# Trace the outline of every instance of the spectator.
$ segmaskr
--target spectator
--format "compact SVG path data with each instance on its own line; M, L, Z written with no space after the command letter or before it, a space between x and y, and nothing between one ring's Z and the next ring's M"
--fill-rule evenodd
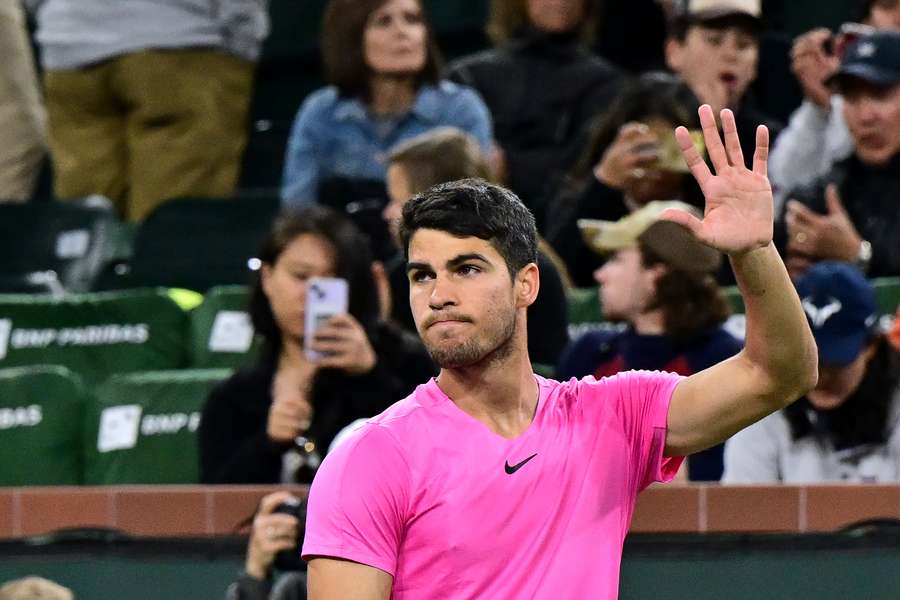
M382 197L387 166L385 156L389 148L399 142L440 125L455 126L474 135L486 152L491 146L492 127L489 112L477 94L468 88L440 79L440 56L420 0L329 0L323 20L322 43L326 76L331 85L312 93L301 106L289 137L283 177L282 198L285 205L298 206L324 199L335 202L323 188L337 180L351 183L374 182ZM356 193L351 184L350 199ZM371 186L358 185L367 191Z
M593 31L598 2L594 0L493 0L488 31L496 47L456 61L448 68L448 77L471 86L480 92L493 114L497 140L502 152L500 179L518 194L535 215L540 231L544 220L543 207L551 183L571 166L579 133L592 116L611 101L616 91L619 73L612 65L590 53L587 44Z
M314 206L278 218L258 255L263 265L251 291L250 312L254 326L264 343L258 363L240 371L214 389L204 408L199 434L202 482L209 483L248 483L307 482L337 431L355 419L376 414L428 379L435 371L420 341L381 321L375 275L373 265L365 238L350 222L327 208ZM335 316L318 329L313 348L329 355L315 362L307 358L303 350L306 279L313 277L341 277L349 283L349 314Z
M810 268L797 282L797 288L817 342L819 355L819 381L815 388L798 401L739 432L726 443L724 483L817 483L833 481L862 482L900 482L900 397L895 354L876 327L876 297L872 287L857 269L844 263L822 262Z
M0 6L0 56L4 56L0 77L0 156L0 201L12 201L23 202L31 198L45 153L45 113L38 86L23 10L19 2L2 2Z
M101 194L112 200L126 218L138 222L166 199L185 195L224 196L234 191L246 138L246 121L252 89L254 65L269 27L265 0L135 0L111 3L105 0L25 0L36 13L38 42L41 47L49 125L49 141L54 170L54 193L62 199Z
M780 213L786 192L810 184L830 171L833 164L849 157L853 151L853 142L843 114L843 98L827 84L839 66L841 53L862 29L850 23L837 34L823 28L815 29L800 36L795 40L792 51L793 70L804 92L804 102L791 117L787 128L782 132L773 148L770 160L770 173L776 193L776 214ZM900 30L900 2L866 0L862 20L868 28L878 30Z
M839 68L830 81L844 98L844 116L853 139L854 151L850 157L833 165L829 173L808 186L789 192L779 227L778 241L786 250L786 263L795 277L816 261L829 260L853 262L871 277L900 275L900 246L896 242L895 228L900 220L900 128L900 32L877 32L858 39L847 48Z
M303 566L299 556L299 551L304 523L295 516L279 509L289 503L300 508L302 502L288 492L280 491L269 494L262 498L259 508L253 519L244 570L236 582L231 585L226 594L226 600L303 600L307 599L305 573L293 570L287 571L276 576L272 572L279 567L278 560L279 554L296 552L296 566Z
M578 231L577 220L584 218L614 221L653 200L681 199L690 204L702 205L702 195L680 155L674 136L674 128L680 124L699 130L695 100L688 89L675 78L667 74L654 73L643 76L626 87L606 113L601 114L592 127L591 136L559 195L548 207L547 239L564 261L576 285L583 287L593 285L593 273L604 260L589 248Z
M749 161L753 155L756 126L761 123L767 126L773 141L782 127L766 115L762 114L747 91L752 82L756 79L759 55L759 36L762 28L760 0L684 0L674 13L666 46L666 60L668 65L688 86L701 103L709 104L717 116L723 107L734 110L744 157Z
M685 228L659 218L666 208L678 208L699 214L695 208L680 202L653 202L615 223L583 220L580 224L592 248L598 252L615 254L595 273L604 318L625 323L627 329L592 331L575 340L565 351L558 367L558 375L561 380L592 375L598 379L631 369L674 372L688 377L736 354L743 343L724 330L723 325L729 314L729 306L713 277L721 261L721 254L696 241ZM691 480L719 480L722 472L722 444L688 457L688 473Z
M31 576L9 582L0 587L0 600L73 600L74 596L72 591L44 578Z
M403 207L409 199L435 185L466 178L492 179L491 170L474 139L458 129L442 128L420 135L396 147L389 155L388 186L390 202L383 213L399 250L399 222ZM538 298L528 309L529 357L535 363L554 366L568 341L568 328L567 308L564 285L550 248L544 242L539 244L538 263L541 279L541 288ZM406 270L406 257L398 252L387 268L392 292L392 315L396 322L412 332L416 331L409 303L409 282Z

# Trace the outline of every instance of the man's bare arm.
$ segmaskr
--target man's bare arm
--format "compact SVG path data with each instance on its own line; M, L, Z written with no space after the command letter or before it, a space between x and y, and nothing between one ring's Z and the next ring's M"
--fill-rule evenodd
M308 563L307 579L309 600L388 600L391 594L392 576L382 570L355 562L322 557L313 559Z
M805 314L782 261L772 243L773 199L767 176L768 132L763 126L757 132L757 146L752 170L745 168L733 115L726 109L721 115L725 139L723 146L711 109L706 105L699 110L706 143L716 173L712 174L683 128L679 128L677 136L686 159L706 198L706 211L702 221L683 212L666 213L666 217L689 228L698 239L729 254L746 307L747 327L745 347L738 355L690 377L680 383L673 394L668 414L667 455L686 455L717 444L748 425L785 406L813 387L817 378L817 351Z

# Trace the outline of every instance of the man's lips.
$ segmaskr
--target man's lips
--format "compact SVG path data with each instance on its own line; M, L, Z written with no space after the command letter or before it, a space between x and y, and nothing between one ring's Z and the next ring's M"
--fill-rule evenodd
M431 327L435 325L446 324L453 324L468 323L472 321L468 318L462 317L435 317L430 319L426 323L426 329Z

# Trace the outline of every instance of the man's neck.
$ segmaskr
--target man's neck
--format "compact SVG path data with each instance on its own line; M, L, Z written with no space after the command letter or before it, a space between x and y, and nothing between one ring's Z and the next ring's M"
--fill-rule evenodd
M661 335L665 333L664 320L662 311L658 309L648 311L644 312L634 317L631 321L634 331L641 335Z
M379 116L386 116L403 114L410 110L415 102L416 92L414 76L407 76L373 75L370 80L370 98L369 109L372 114Z
M535 415L538 399L538 388L527 352L527 347L524 343L501 360L489 359L476 365L462 368L443 368L437 379L438 386L461 410L483 423L496 434L509 439L517 437L527 429Z

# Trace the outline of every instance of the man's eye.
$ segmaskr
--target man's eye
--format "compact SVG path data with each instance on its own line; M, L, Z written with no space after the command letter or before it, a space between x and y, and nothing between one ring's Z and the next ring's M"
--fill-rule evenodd
M470 275L479 272L478 268L472 265L463 265L459 267L457 272L462 275Z
M426 272L420 271L415 272L411 273L409 277L411 281L416 282L420 282L424 281L432 275Z

